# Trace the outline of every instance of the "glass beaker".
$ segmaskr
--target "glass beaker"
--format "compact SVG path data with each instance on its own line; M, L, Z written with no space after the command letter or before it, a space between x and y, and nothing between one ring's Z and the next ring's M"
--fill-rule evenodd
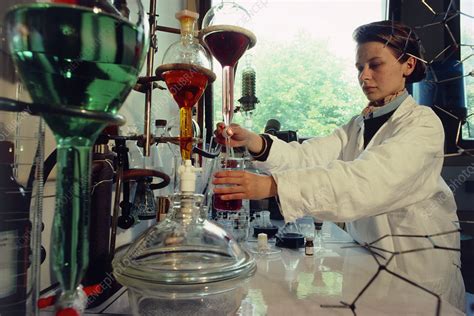
M129 10L122 7L120 11L108 1L68 0L46 0L39 3L34 1L12 7L5 16L10 51L18 72L32 99L31 109L41 114L55 135L57 146L57 164L56 207L53 226L52 243L55 250L52 254L52 268L63 292L57 304L58 309L73 308L80 314L84 306L76 304L85 297L79 285L88 264L88 241L90 202L90 178L92 146L99 134L108 123L123 123L124 119L116 114L136 82L144 61L148 40L144 12L140 0L128 0ZM123 16L121 12L130 12L129 16Z
M216 211L216 221L228 232L232 234L237 241L243 241L248 238L250 221L249 210L243 207L242 199L228 200L222 200L219 194L213 194L213 207ZM245 160L241 158L228 157L225 155L218 158L216 171L237 170L243 170ZM230 185L217 185L223 187Z
M216 172L234 170L232 171L243 170L244 168L244 158L239 158L222 156L218 158L219 160L217 164ZM242 199L230 200L223 200L220 198L220 194L213 194L213 207L218 211L238 211L242 209ZM224 185L219 185L215 187L225 187L230 186L226 184Z
M300 231L304 236L306 238L310 237L314 239L315 235L315 229L313 217L309 216L303 216L305 217L297 218L296 220L296 224L298 227Z

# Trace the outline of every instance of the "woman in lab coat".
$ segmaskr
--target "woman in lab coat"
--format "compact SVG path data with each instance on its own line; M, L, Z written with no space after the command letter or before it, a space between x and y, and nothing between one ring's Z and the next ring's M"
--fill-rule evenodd
M270 135L258 135L237 125L225 129L221 122L215 132L222 142L223 134L231 135L231 146L246 146L256 160L256 166L267 171L271 176L260 175L239 171L216 172L213 184L234 184L233 186L214 189L215 193L223 194L222 199L261 199L274 196L278 197L282 214L287 222L302 216L311 215L321 220L345 222L349 234L360 244L370 243L386 235L426 235L454 231L457 218L455 201L452 193L440 175L443 162L444 133L442 124L431 108L417 104L404 88L406 84L422 80L425 75L425 65L416 57L420 55L419 42L409 27L389 21L382 21L361 26L355 30L353 37L357 43L356 62L359 83L369 102L362 114L354 117L327 137L315 137L300 144L296 142L286 143ZM399 255L389 263L388 268L404 273L412 280L436 293L459 309L464 310L464 286L460 270L460 253L455 251L431 249ZM391 251L405 251L433 246L427 238L387 237L377 242L375 246ZM438 247L460 248L460 233L454 232L432 238Z

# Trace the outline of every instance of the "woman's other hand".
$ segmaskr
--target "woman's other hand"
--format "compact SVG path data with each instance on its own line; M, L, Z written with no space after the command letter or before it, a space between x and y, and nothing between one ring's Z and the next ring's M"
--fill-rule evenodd
M256 174L244 171L221 171L214 174L213 184L216 185L228 184L232 186L214 188L214 193L219 194L221 199L224 200L245 199L258 200L278 195L277 194L277 185L272 176Z

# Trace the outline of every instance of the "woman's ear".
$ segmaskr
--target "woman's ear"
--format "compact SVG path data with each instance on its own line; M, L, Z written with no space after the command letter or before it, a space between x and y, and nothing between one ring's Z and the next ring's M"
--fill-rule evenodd
M403 73L405 77L407 77L412 74L415 68L417 61L415 57L410 56L404 63L404 68Z

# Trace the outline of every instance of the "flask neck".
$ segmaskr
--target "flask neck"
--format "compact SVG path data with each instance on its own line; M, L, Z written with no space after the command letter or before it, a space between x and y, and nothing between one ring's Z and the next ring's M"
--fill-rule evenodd
M204 196L200 194L184 193L178 193L173 196L172 201L172 208L167 218L173 221L178 222L184 225L189 225L201 221L200 214L201 206Z
M180 21L181 25L181 41L185 44L191 44L194 40L194 32L196 19L189 17L182 17Z

